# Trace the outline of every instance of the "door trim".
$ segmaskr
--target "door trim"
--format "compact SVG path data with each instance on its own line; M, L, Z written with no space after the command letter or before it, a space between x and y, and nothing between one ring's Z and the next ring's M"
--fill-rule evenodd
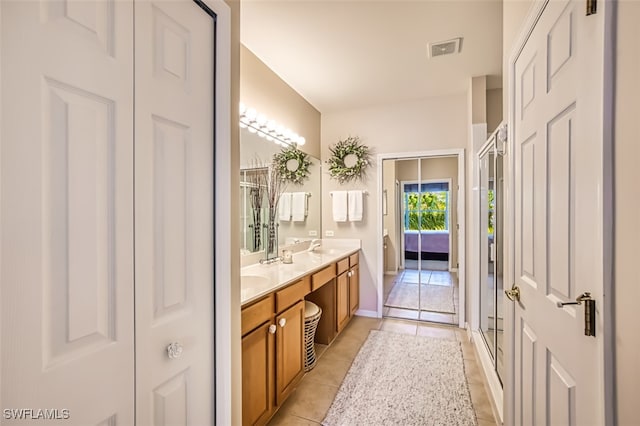
M443 150L421 151L377 154L377 193L382 194L384 188L383 177L383 160L431 157L458 157L458 183L459 187L458 198L458 218L459 230L458 263L459 301L458 306L459 327L464 328L466 308L466 267L465 263L466 241L466 198L465 165L465 149L447 149ZM382 197L378 197L377 204L377 227L378 231L376 239L377 253L377 317L382 318L384 299L383 301L384 289L384 238L383 233L384 225Z
M603 86L604 90L603 103L603 212L603 298L602 302L603 332L601 355L603 362L604 403L605 425L610 426L616 425L615 390L615 352L613 278L614 255L613 250L614 188L613 171L614 87L615 65L615 32L617 0L600 2L598 13L604 14L604 34L603 53L604 59ZM509 55L508 64L508 121L507 158L505 162L505 197L504 204L507 211L513 212L515 208L515 190L514 183L515 159L513 154L515 150L513 124L516 116L515 93L515 68L516 62L542 14L550 0L535 0L523 24ZM515 339L514 334L515 304L505 305L505 376L503 381L504 387L504 424L515 424ZM515 216L511 214L505 217L505 232L508 236L505 242L504 276L506 288L515 282Z
M231 209L216 209L214 219L214 339L214 392L215 402L214 415L216 424L236 424L241 417L240 403L241 393L240 356L240 322L239 317L240 295L239 285L234 286L229 283L239 283L239 277L232 281L232 275L235 268L230 268L233 258L232 254L239 250L233 250L232 219ZM214 140L214 169L216 181L214 192L214 206L233 206L233 181L232 164L233 152L231 140L231 33L231 8L222 0L200 0L195 3L202 3L216 14L215 27L215 59Z

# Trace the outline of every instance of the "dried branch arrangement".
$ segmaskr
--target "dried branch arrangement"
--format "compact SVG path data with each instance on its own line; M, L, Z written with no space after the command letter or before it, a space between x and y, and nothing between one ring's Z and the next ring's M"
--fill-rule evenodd
M266 187L266 176L268 172L268 168L256 160L251 165L251 169L246 172L246 182L250 185L249 195L249 199L252 210L253 222L253 251L261 250L262 245L262 241L261 237L262 233L262 209Z

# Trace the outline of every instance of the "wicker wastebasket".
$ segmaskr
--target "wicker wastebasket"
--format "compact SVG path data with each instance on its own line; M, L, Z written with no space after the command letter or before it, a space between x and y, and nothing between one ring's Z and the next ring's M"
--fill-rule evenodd
M322 313L322 310L315 304L305 300L305 310L304 331L305 347L306 353L304 365L305 372L307 372L314 368L316 361L316 356L314 342L315 334L318 323Z

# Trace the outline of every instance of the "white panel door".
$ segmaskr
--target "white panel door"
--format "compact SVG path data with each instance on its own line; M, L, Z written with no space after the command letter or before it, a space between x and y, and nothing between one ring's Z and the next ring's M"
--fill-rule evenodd
M136 359L136 417L138 425L208 425L213 423L213 243L213 134L214 64L215 30L213 18L192 0L175 1L140 1L135 4L136 102L135 157ZM177 343L183 348L179 357L172 359L168 356L167 345Z
M515 305L515 425L569 425L580 426L604 424L604 387L603 382L602 311L597 312L596 337L584 336L584 305L555 306L557 302L571 302L584 292L590 292L600 308L603 301L603 115L603 13L585 17L585 1L549 1L515 64L514 120L515 152L515 279L521 293L521 301Z
M60 1L3 1L1 5L2 75L2 122L0 154L0 252L2 408L15 411L3 411L3 424L47 424L43 419L67 418L65 425L101 425L132 424L134 419L133 250L133 4L115 1Z

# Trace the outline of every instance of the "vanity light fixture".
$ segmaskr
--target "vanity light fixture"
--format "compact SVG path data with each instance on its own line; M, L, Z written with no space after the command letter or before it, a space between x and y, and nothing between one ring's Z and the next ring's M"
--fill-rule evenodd
M302 146L306 143L305 138L288 129L274 121L269 119L263 114L258 113L254 108L248 108L242 103L240 103L240 119L239 124L241 128L247 128L248 131L275 143L283 146L294 145Z

